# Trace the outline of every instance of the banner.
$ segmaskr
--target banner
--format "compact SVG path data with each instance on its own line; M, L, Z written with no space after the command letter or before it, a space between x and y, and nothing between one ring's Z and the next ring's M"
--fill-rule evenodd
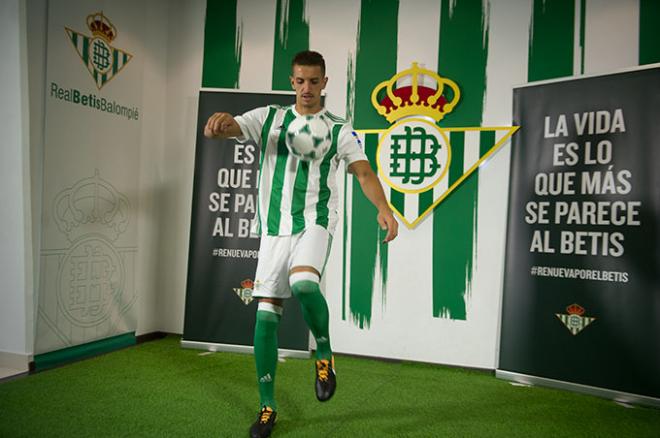
M133 332L137 326L135 271L137 251L137 216L142 106L144 7L128 1L109 2L68 0L49 3L48 11L47 63L43 171L43 206L37 324L35 338L35 353L40 354Z
M252 349L257 302L251 295L258 258L259 238L250 234L250 227L257 208L257 182L260 151L254 142L240 143L234 139L207 139L203 134L205 123L213 113L221 111L236 115L269 104L290 105L295 99L292 93L269 93L265 94L204 90L200 92L191 226L183 346L240 351L248 351ZM295 350L307 357L309 348L308 329L297 300L286 300L279 332L279 350Z
M503 371L646 397L660 404L660 266L659 262L660 182L660 67L594 77L533 85L514 90L514 124L522 126L513 143L510 197L499 372Z

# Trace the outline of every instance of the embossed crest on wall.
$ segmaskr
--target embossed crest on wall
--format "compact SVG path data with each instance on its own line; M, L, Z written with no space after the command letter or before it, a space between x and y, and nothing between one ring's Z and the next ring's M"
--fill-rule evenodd
M134 263L136 248L118 246L117 242L129 226L131 207L127 196L117 191L110 182L102 178L97 168L94 175L79 180L58 192L52 201L51 218L70 245L62 249L42 251L43 272L42 277L43 292L39 298L39 316L38 331L52 331L48 344L51 348L72 345L119 333L126 324L126 316L136 300L134 281ZM57 342L53 339L52 334L56 334Z

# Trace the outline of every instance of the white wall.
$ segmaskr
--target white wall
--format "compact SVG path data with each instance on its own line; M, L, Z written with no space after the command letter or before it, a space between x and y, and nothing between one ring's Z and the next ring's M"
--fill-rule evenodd
M139 262L138 266L140 299L138 334L159 331L182 334L185 295L193 178L198 99L201 77L205 11L206 2L202 0L184 2L170 1L166 7L159 1L153 0L148 3L148 40L145 47L144 111L140 174ZM159 41L166 43L159 47Z
M158 155L158 168L162 176L158 191L158 207L159 235L157 241L159 264L156 295L156 309L160 330L173 333L182 333L184 311L193 179L198 102L198 93L201 82L204 23L206 4L204 0L185 2L171 1L169 12L167 76L167 96L165 138Z
M136 269L136 286L139 296L137 334L144 334L160 330L157 310L157 300L158 290L162 286L159 281L159 271L162 267L162 257L159 257L159 241L163 238L160 226L161 221L159 207L163 200L159 196L161 185L166 181L168 173L160 163L165 136L166 93L167 77L167 59L169 4L153 0L147 3L146 39L142 51L144 58L144 64L142 106L142 131L140 148L139 205L137 211L138 219L138 257Z
M26 20L28 29L43 29L43 32L27 32L27 47L28 57L27 66L28 74L29 116L29 139L30 197L32 241L32 253L34 296L33 305L27 311L33 322L32 327L35 331L37 310L37 294L39 284L41 225L41 209L43 182L44 126L45 100L46 54L47 0L31 0L26 2ZM29 343L31 349L33 344L30 337Z
M28 101L26 77L27 65L27 52L26 13L24 3L19 0L0 1L0 97L0 132L2 136L2 147L0 151L0 203L2 207L0 233L0 299L0 352L23 356L27 366L27 356L32 352L33 322L31 309L33 304L32 255L30 205L30 195Z

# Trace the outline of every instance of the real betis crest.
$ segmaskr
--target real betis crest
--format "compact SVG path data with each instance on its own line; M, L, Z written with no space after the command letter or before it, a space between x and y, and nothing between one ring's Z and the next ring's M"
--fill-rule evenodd
M567 314L555 314L557 317L573 335L577 335L580 332L587 326L593 322L597 318L584 316L585 310L583 307L577 304L573 304L566 307Z
M254 285L254 281L250 279L246 279L241 282L240 288L233 288L233 290L236 294L244 303L246 305L250 304L253 300L253 295L252 297Z
M110 43L117 37L117 31L114 25L100 12L87 16L87 26L92 33L91 37L65 27L65 31L79 56L94 80L96 85L99 90L122 70L125 65L132 59L132 55L120 49L115 48Z
M443 128L437 124L453 110L460 99L460 89L454 81L440 76L435 72L420 67L414 62L410 68L398 73L374 88L371 97L372 104L392 125L388 130L358 130L364 142L378 141L376 158L379 175L387 185L386 190L391 208L409 228L413 228L505 142L519 127L481 127Z

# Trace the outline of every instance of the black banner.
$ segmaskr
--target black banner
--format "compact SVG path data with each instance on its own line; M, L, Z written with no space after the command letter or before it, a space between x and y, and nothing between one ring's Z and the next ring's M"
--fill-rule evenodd
M654 68L608 75L528 86L514 90L514 124L522 126L513 141L499 369L517 373L651 397L660 397L660 288L659 284L660 162L660 69Z
M259 238L250 237L250 225L257 208L257 179L259 160L259 148L252 142L242 144L234 140L207 139L202 133L207 120L214 112L222 111L236 115L257 107L273 104L290 105L296 97L290 94L270 94L206 91L200 91L198 121L187 284L183 343L190 341L213 344L225 344L241 346L252 346L257 302L251 296L258 255ZM308 331L297 300L286 300L284 313L279 331L279 348L308 352Z

